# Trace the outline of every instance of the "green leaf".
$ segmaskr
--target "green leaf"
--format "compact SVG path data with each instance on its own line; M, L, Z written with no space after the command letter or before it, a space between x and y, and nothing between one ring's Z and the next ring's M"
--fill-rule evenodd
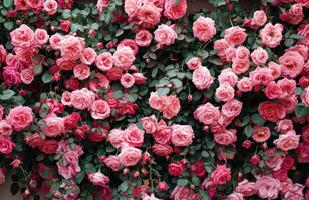
M3 3L4 7L8 8L12 6L13 4L13 0L4 0Z
M169 77L173 77L177 76L177 74L175 70L171 70L167 72L167 74Z
M192 178L192 182L195 186L199 186L200 182L199 178L197 176L193 176Z
M85 174L85 171L83 170L79 172L76 176L76 181L79 183L81 183L84 178Z
M295 39L302 39L305 37L302 35L297 34L294 34L290 35L290 38Z
M177 6L180 2L180 0L174 0L175 5Z
M158 67L157 67L153 69L152 72L151 76L154 78L155 78L158 72Z
M37 75L41 73L42 73L43 69L42 65L38 64L37 63L34 67L34 74Z
M4 27L8 30L9 30L9 31L13 29L14 23L12 21L8 21L4 23Z
M241 127L242 127L246 126L249 122L250 120L249 115L247 115L243 117L242 122L238 125Z
M127 191L129 187L128 188L128 183L127 182L123 182L120 186L121 193L122 192L126 192Z
M122 90L118 90L113 92L113 97L116 98L122 98L123 97L123 93Z
M199 193L202 200L208 200L209 198L208 193L206 191L202 190L200 190Z
M182 87L183 83L182 85L182 81L176 78L172 79L171 80L171 81L174 85L177 89L178 88Z
M13 183L11 186L10 190L12 195L16 195L18 192L19 191L19 187L18 183Z
M78 31L79 29L79 27L80 25L73 23L72 22L70 29L71 29L71 33L72 31L73 33Z
M284 43L286 47L290 47L294 44L294 40L290 38L288 39L286 39Z
M42 106L40 108L39 114L41 118L43 118L48 114L49 110L49 106L48 105L44 103L43 105L42 103Z
M43 83L47 83L51 82L52 78L51 74L47 72L45 72L42 77L42 79Z
M159 88L157 91L160 97L161 96L167 95L170 91L170 89L166 87L162 87L164 88Z
M177 186L185 186L189 184L189 180L187 179L178 179L177 182Z
M14 96L15 92L14 91L10 89L5 89L7 90L4 90L0 96L0 99L3 100L8 100L12 98Z
M120 29L116 32L115 36L117 37L121 36L124 32L122 29Z
M305 105L299 104L296 109L295 112L296 116L300 118L304 117L309 114L309 108L304 106Z
M261 126L264 125L265 121L261 115L259 114L253 114L251 118L253 123Z
M251 137L252 136L254 131L252 127L250 126L252 125L247 125L244 130L245 133L247 137Z
M65 10L63 10L62 17L65 19L67 19L71 17L71 10L67 9Z

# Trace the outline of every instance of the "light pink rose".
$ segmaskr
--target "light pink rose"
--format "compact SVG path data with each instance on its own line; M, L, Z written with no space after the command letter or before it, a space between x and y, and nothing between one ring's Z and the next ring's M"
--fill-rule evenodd
M94 101L91 107L91 115L93 119L102 119L102 120L107 118L108 116L109 118L110 112L110 108L107 102L103 100L99 99L99 100Z
M233 72L237 74L241 74L246 72L248 71L250 66L250 62L249 59L244 59L242 60L238 59L234 59L232 64L232 68Z
M149 103L151 107L152 108L157 110L161 112L165 109L168 100L166 96L160 96L156 93L152 92L151 93L149 100Z
M46 0L43 5L45 11L50 15L54 15L57 11L58 4L57 3L55 0Z
M282 66L272 61L271 60L268 64L268 68L270 69L274 80L279 78L281 75L281 70Z
M73 71L74 77L80 80L84 80L88 78L90 75L90 69L86 64L80 63L82 64L78 64L74 66Z
M128 14L129 18L134 18L138 12L142 5L143 1L141 0L125 0L124 7L125 12Z
M277 171L282 168L281 167L284 160L284 156L281 154L277 152L276 153L276 148L270 148L272 149L267 149L265 152L265 162L266 166L273 170L273 171Z
M108 184L109 180L109 178L100 172L98 172L94 173L88 174L88 178L91 183L96 186L104 187Z
M279 180L274 178L270 176L263 176L259 178L258 178L256 182L256 189L257 187L259 197L263 198L264 199L277 199L279 192L281 189L281 185Z
M216 89L215 96L219 101L222 101L226 102L234 98L234 92L235 92L234 88L229 85L230 84L225 83L223 84L222 84Z
M244 196L251 196L255 194L256 194L257 190L256 186L255 188L255 184L254 182L250 182L246 179L245 179L241 182L239 182L237 187L236 188L236 192L237 192L243 195Z
M237 82L238 78L236 74L230 69L232 68L227 68L223 70L222 70L220 75L218 77L219 84L228 84L232 86L235 86Z
M107 6L109 2L109 0L98 0L96 6L97 9L99 13L99 15L102 15L102 11L103 7L107 7Z
M111 169L113 170L111 171L119 171L121 167L121 164L117 156L113 156L111 155L109 156L103 161L106 166Z
M93 101L94 103L95 97L95 93L94 93L86 88L82 88L81 90L76 90L72 92L71 92L70 96L71 104L74 108L81 110L86 109L87 107L87 109L91 108Z
M34 77L34 73L32 69L23 69L20 73L20 79L23 83L28 84L29 84L33 81Z
M302 55L302 56L306 62L307 58L308 59L309 54L308 49L309 51L309 47L308 47L304 45L298 45L300 44L296 45L295 45L287 49L286 51L295 51Z
M242 194L234 192L234 193L231 194L227 196L225 200L243 200L244 199Z
M49 36L46 30L42 29L36 29L34 33L34 37L37 43L40 45L46 44L48 42Z
M163 45L170 45L174 44L176 37L177 39L177 34L173 27L176 25L170 25L170 26L163 24L159 26L158 26L157 30L154 31L154 35L156 36L154 38L158 43L160 49Z
M135 166L139 161L140 160L142 155L142 151L141 150L134 147L124 147L121 151L121 152L118 156L120 163L127 167L131 166Z
M243 103L235 99L233 99L225 103L222 107L222 114L228 117L234 117L238 116L241 112Z
M121 47L116 50L113 55L113 61L115 66L117 67L128 68L132 65L135 60L135 58L133 50L129 47Z
M201 67L202 66L201 61L198 57L194 57L190 59L187 63L189 69L191 70L195 70Z
M124 73L126 74L123 74L120 81L122 86L125 88L130 88L134 85L135 81L135 80L134 76L128 73Z
M254 86L261 85L267 85L268 83L274 79L272 75L272 71L271 70L267 68L258 67L253 71L249 72L249 77L251 80Z
M6 120L1 120L0 123L0 136L10 136L12 134L13 130L10 124L7 123Z
M253 130L253 134L252 137L254 141L259 142L264 142L268 140L270 138L271 134L270 129L268 127L264 126L254 126Z
M207 18L200 16L193 24L193 31L194 37L203 42L206 42L210 40L216 34L215 21L212 19L207 17Z
M142 200L161 200L161 199L154 197L156 196L152 193L150 197L148 194L144 193L142 196Z
M192 128L191 125L173 125L172 128L172 132L171 139L172 143L176 146L188 146L193 143L194 133Z
M252 22L252 25L259 27L263 26L267 21L267 17L264 11L262 10L257 10L259 11L255 11L251 22Z
M200 195L190 188L191 187L176 186L170 196L170 199L177 200L199 200L201 199Z
M259 35L261 38L262 39L262 43L271 48L273 48L277 47L280 43L283 37L282 35L283 27L281 24L277 24L273 25L272 23L267 23L264 28L260 30Z
M235 143L237 141L236 130L237 129L232 129L230 130L226 130L223 132L215 133L214 135L214 139L216 143L223 145L229 145Z
M124 141L129 145L133 147L141 147L144 141L144 135L145 131L139 129L136 125L137 124L131 124L125 131L123 137L124 137Z
M277 126L276 125L275 130L279 132L286 133L289 131L293 130L293 124L292 120L288 119L282 119L284 120L280 120L276 122Z
M216 170L212 172L211 177L215 184L222 185L227 183L231 178L231 173L230 169L225 166L227 165L217 165Z
M250 55L250 51L245 47L244 46L240 46L238 47L237 48L235 54L235 59L244 60L245 60L249 59Z
M246 39L247 35L245 31L245 29L238 27L240 26L234 26L236 27L231 27L225 30L224 33L224 39L234 45L239 45L243 43Z
M304 60L303 56L299 53L295 51L286 51L284 55L279 58L279 61L282 66L282 76L294 78L302 72L304 64Z
M197 69L193 72L192 80L194 84L197 88L201 90L206 89L208 89L212 84L215 78L213 77L212 76L209 71L206 67L201 67Z
M145 117L141 119L142 125L146 132L147 133L152 133L156 132L158 124L157 120L155 116L156 115L153 115L149 117Z
M150 45L152 41L153 37L151 33L149 31L145 30L140 30L135 36L135 41L139 46L146 47Z
M7 123L11 125L14 130L19 131L27 127L31 124L33 120L32 111L30 107L24 106L17 106L17 107L10 109L9 113L6 118Z
M27 25L23 24L20 27L14 30L10 33L11 38L11 42L13 46L18 47L25 48L30 47L34 44L35 36L34 38L34 33Z
M179 99L176 96L172 95L173 96L168 96L167 99L166 105L164 110L163 111L163 117L167 119L170 119L176 116L179 112L181 107Z
M113 55L112 57L111 53L107 52L104 52L100 54L96 57L95 63L98 69L103 70L101 71L106 71L110 70L113 66Z
M252 90L253 85L251 79L246 77L243 77L242 79L237 82L237 88L242 92L248 92Z
M65 38L62 42L62 43L60 47L61 55L65 60L75 60L79 59L84 48L84 44L81 40L80 38L75 37L71 36L73 37Z
M305 88L301 96L302 103L307 107L309 107L309 86Z
M268 56L267 51L260 47L258 47L258 48L254 50L251 54L252 61L257 65L260 65L265 64L268 58Z
M61 102L63 105L71 106L71 93L67 91L65 91L62 93Z
M291 200L305 200L304 196L303 191L305 187L305 186L298 183L296 183L285 193L284 198L284 199Z
M65 132L64 121L64 119L59 117L48 117L50 118L44 119L46 125L42 127L41 128L42 131L46 136L51 137L56 137L60 135Z
M226 61L226 59L225 50L231 46L232 46L234 45L225 39L219 39L214 42L214 49L219 57L222 59L220 60Z
M172 131L173 131L172 127L171 127L164 125L159 125L157 129L152 135L155 141L160 144L169 144L171 139Z
M209 102L203 105L200 105L194 112L194 118L198 120L202 123L206 125L210 125L216 123L217 121L220 117L220 113L219 108L214 106L210 103Z
M180 0L177 5L176 2L173 0L167 0L165 1L164 10L164 16L165 16L170 19L175 20L179 19L185 15L186 14L187 6L187 1L185 0Z
M85 64L87 65L91 65L96 59L96 52L91 48L87 48L83 49L83 50L80 56L80 61Z
M285 134L280 134L278 139L274 140L274 142L273 142L277 147L278 148L282 150L282 151L286 151L290 150L295 149L298 147L299 143L300 135L296 135L296 132L292 130L293 131L290 131Z
M161 14L162 9L161 9L157 7L152 3L148 4L143 4L141 8L139 10L137 14L135 19L136 19L138 23L141 27L146 29L151 28L153 28L160 22Z
M56 50L60 49L61 45L62 45L63 37L58 33L55 34L51 36L50 35L49 42L52 49Z
M124 136L124 131L119 129L112 129L108 135L108 138L107 139L110 144L115 148L118 149L124 146L125 145Z
M231 62L231 61L235 60L236 54L236 49L233 45L224 50L225 57L227 62Z

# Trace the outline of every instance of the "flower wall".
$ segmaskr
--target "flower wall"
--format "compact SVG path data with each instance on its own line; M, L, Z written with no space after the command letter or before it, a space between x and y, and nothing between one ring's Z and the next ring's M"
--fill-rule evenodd
M303 200L309 198L309 181L308 177L309 147L309 30L308 15L309 2L305 0L289 0L257 1L246 10L238 0L209 0L214 7L213 11L202 10L196 13L188 13L188 2L184 0L101 0L94 3L78 4L72 0L2 0L0 4L0 69L1 74L0 101L0 183L4 182L5 176L11 171L11 194L22 193L24 199L62 199L66 200L85 199L154 200L159 199L192 200L225 199L229 200L256 199L270 199Z

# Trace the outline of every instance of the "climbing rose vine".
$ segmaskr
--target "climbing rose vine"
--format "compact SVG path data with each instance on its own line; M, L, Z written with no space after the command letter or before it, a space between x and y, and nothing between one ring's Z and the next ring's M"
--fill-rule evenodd
M188 13L190 2L186 0L98 0L96 4L79 2L71 0L1 0L0 5L0 161L0 184L11 178L11 194L22 193L24 199L56 199L67 200L84 199L155 200L159 199L192 200L224 199L229 200L262 199L309 200L308 164L309 160L309 41L309 2L305 0L269 0L242 2L235 0L211 0L213 8L194 13Z

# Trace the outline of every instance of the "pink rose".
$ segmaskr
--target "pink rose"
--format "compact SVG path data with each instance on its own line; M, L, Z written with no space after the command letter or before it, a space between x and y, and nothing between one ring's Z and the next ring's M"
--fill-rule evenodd
M20 78L22 82L26 84L30 84L33 80L34 78L34 74L33 70L29 69L23 69L20 73Z
M21 82L20 78L20 74L14 66L7 66L3 68L2 77L3 75L3 80L6 86L15 85L19 85Z
M194 70L192 78L192 80L194 84L197 88L201 90L206 89L208 89L212 84L215 78L213 77L212 76L209 71L206 67L201 67L199 68Z
M118 156L120 163L127 167L131 166L135 166L139 161L141 159L142 151L139 149L132 147L124 147L121 152Z
M266 88L264 90L265 95L270 99L274 99L278 98L282 95L282 91L279 85L273 81L271 81L271 82L267 84Z
M125 142L124 139L124 131L119 129L112 129L108 135L107 141L115 148L118 149L124 146Z
M305 187L305 186L298 183L296 183L285 193L284 198L284 199L293 200L305 200L303 191Z
M301 96L302 103L307 107L309 107L309 86L305 88Z
M139 49L139 47L134 40L130 39L125 39L121 41L117 47L117 48L128 47L130 47L133 51L135 56L136 54L137 56Z
M8 154L12 152L12 151L15 146L15 142L14 144L11 140L11 137L0 136L0 152L4 154Z
M227 62L230 62L235 59L236 55L236 49L232 44L231 46L224 50L225 57Z
M34 37L37 43L40 45L46 44L48 42L49 36L46 30L42 29L36 29L34 33Z
M304 15L303 11L302 6L301 4L293 4L289 10L288 15L289 13L289 17L288 22L294 25L298 24L304 19Z
M136 125L137 124L131 124L125 131L123 137L124 137L124 141L129 145L133 147L141 147L144 141L144 131L139 129Z
M158 124L156 123L158 123L156 118L155 115L153 115L149 117L145 117L141 119L142 125L146 132L147 133L152 133L156 132Z
M141 0L125 0L124 7L125 12L127 13L130 18L134 18L138 12L142 5L143 1Z
M121 47L116 50L113 55L113 61L115 66L117 67L128 68L132 65L135 60L135 58L133 50L129 47Z
M251 22L252 22L252 25L259 27L263 26L267 21L267 17L264 11L262 10L258 10L260 11L255 11Z
M278 82L277 83L280 88L281 93L280 98L282 98L286 97L291 96L294 94L296 87L296 81L291 79L283 78L285 79L278 80Z
M275 130L279 132L286 133L289 131L293 130L293 124L292 120L286 119L282 119L284 120L280 120L276 122L277 126L276 125Z
M247 35L245 32L245 29L238 27L240 26L234 26L236 27L231 27L225 30L224 33L224 39L231 43L231 44L235 45L239 45L243 43L246 39Z
M65 132L64 121L64 119L59 117L48 117L50 118L44 119L46 125L42 127L41 128L42 131L46 136L51 137L56 137L60 135Z
M9 113L6 118L7 123L11 125L14 130L19 131L27 127L31 124L33 120L32 111L30 107L24 106L17 106L17 107L10 109Z
M2 120L4 115L4 108L0 103L0 120Z
M259 142L261 143L266 141L270 138L271 134L270 129L268 127L264 126L254 126L253 130L253 134L252 137L254 141Z
M71 104L72 106L77 109L82 110L87 108L87 109L91 108L93 101L94 103L95 97L95 93L94 93L86 88L82 88L81 90L76 90L70 93Z
M216 33L215 22L214 20L210 18L206 18L202 16L200 16L193 24L193 31L194 37L195 37L199 40L205 42L209 41Z
M173 151L172 147L168 146L170 145L164 144L156 144L151 147L153 153L157 155L162 157L170 155Z
M161 24L163 25L158 26L157 30L154 31L154 35L155 35L154 39L158 42L160 48L161 47L164 45L170 45L174 44L176 37L177 39L177 34L174 29L174 28L172 27L176 25L167 26L169 25Z
M237 73L235 74L240 74L244 73L248 71L250 66L250 62L249 59L244 59L242 60L238 59L234 59L232 64L232 68L233 72Z
M274 142L273 142L277 147L278 148L282 150L282 151L286 151L290 150L295 149L298 147L299 143L300 135L296 135L296 132L294 131L290 131L285 134L280 134L278 139L274 140Z
M268 67L271 71L271 73L274 79L278 79L281 75L281 70L282 66L272 61L271 60L268 64Z
M256 189L257 187L259 197L263 198L264 199L277 199L279 191L281 190L281 185L279 180L274 178L270 176L262 176L262 177L257 179L256 184Z
M299 53L295 51L286 51L284 55L279 58L279 61L282 66L282 76L294 78L302 72L304 64L304 60L303 56Z
M215 96L219 101L223 101L226 102L234 98L234 92L235 92L234 88L229 85L230 84L225 83L223 84L221 84L216 90Z
M307 143L309 144L309 125L307 125L303 127L302 130L302 140ZM293 127L292 128L293 130Z
M86 64L80 63L82 64L78 64L74 66L73 71L74 77L80 80L84 80L88 78L90 75L90 69Z
M251 54L252 61L257 65L260 65L265 64L268 58L268 56L267 51L260 47L258 47L258 48L254 50Z
M309 163L309 153L308 155L309 149L309 144L304 143L300 143L297 149L296 150L297 155L298 159L299 162L302 163Z
M162 9L159 8L154 5L155 4L149 3L151 4L143 4L141 8L138 11L137 16L136 14L136 19L138 23L141 27L146 29L151 28L153 28L160 22L161 14Z
M150 98L149 99L149 103L151 107L152 108L157 110L161 112L164 110L167 103L167 97L165 96L159 96L157 93L151 92Z
M104 52L100 54L96 57L95 63L98 69L103 70L101 71L106 71L111 69L113 66L113 55L112 57L111 53L107 52Z
M88 178L91 183L96 186L104 187L108 184L109 180L109 178L100 172L98 172L94 173L88 174Z
M237 88L242 92L247 92L251 91L253 86L252 87L252 83L251 79L247 78L248 77L243 77L242 79L237 82Z
M60 49L63 39L63 37L58 33L55 34L51 36L50 35L49 42L52 49L56 50Z
M76 61L72 60L65 60L64 58L60 58L56 60L56 63L57 65L61 70L68 71L72 70L77 63Z
M228 168L224 165L217 165L216 170L212 172L211 177L215 184L222 185L227 183L231 178L231 172L229 168Z
M34 34L34 32L26 25L22 24L21 26L10 33L11 38L11 42L13 46L18 47L24 48L31 47L31 45L33 45L35 39Z
M267 85L268 83L274 79L272 75L272 71L271 70L267 68L258 67L253 71L249 72L249 77L251 80L254 86L261 85Z
M130 88L134 85L135 81L135 80L134 76L128 73L124 73L126 74L123 74L120 81L122 86L125 88Z
M1 120L0 123L0 136L10 136L12 134L13 130L10 124L7 123L6 120Z
M192 128L191 125L173 125L172 128L173 131L172 132L171 139L172 143L176 146L188 146L193 143L194 133Z
M55 0L46 0L43 5L45 11L50 15L54 15L57 11L58 4L57 3Z
M237 48L235 54L235 59L244 60L245 60L249 59L250 55L250 51L245 47L244 46L240 46L238 47Z
M298 100L296 96L294 95L280 99L280 101L279 101L282 106L283 104L286 110L286 113L289 114L294 112L297 106L298 102Z
M93 119L102 119L102 120L107 118L108 116L109 118L110 112L110 108L107 102L103 100L99 99L99 100L94 101L91 107L91 115Z
M255 188L255 184L254 182L250 182L246 179L245 179L241 182L239 182L237 187L236 188L236 192L237 192L243 195L244 196L251 196L255 194L256 194L257 190L256 186Z
M273 171L277 171L282 168L281 167L284 160L284 158L282 154L276 152L276 148L271 148L273 149L267 149L265 152L265 162L266 166L273 170Z
M26 3L30 8L35 9L40 9L38 8L42 7L43 3L43 0L25 0Z
M236 130L237 129L232 129L230 130L226 130L223 132L216 133L214 134L214 138L215 142L219 143L217 144L225 145L229 145L235 143L237 141Z
M165 104L165 109L163 111L163 117L167 119L170 119L176 116L179 112L181 107L179 99L176 96L172 95L173 96L168 96L167 99L166 106Z
M180 0L177 5L176 2L173 0L167 0L165 1L164 10L164 16L165 16L169 19L175 20L179 19L185 15L186 14L187 6L187 1L185 0Z
M173 129L171 129L173 128L165 125L159 125L157 129L153 134L152 132L152 135L155 141L160 144L169 144L171 139Z
M4 62L6 59L7 55L7 51L3 45L0 45L0 64Z
M64 106L65 105L71 106L71 93L67 91L65 91L62 93L61 102Z
M277 47L280 43L283 37L282 35L283 27L281 24L272 25L272 23L267 23L264 28L260 30L259 35L261 37L262 41L262 43L271 48L273 48Z
M275 122L280 119L282 119L284 118L286 114L286 110L284 106L280 105L280 104L269 101L265 101L261 103L260 103L258 107L258 111L260 115L262 115L263 118L268 121Z
M111 171L119 171L121 167L121 164L118 158L118 157L110 155L111 156L109 156L103 161L106 166L111 169L113 170Z
M242 194L234 192L233 193L227 196L225 200L243 200L244 199Z
M195 191L189 187L184 187L176 186L172 193L171 192L170 199L177 200L200 200L201 198L199 194L197 193L195 193Z
M178 162L172 162L174 163L170 163L168 166L168 171L170 175L174 176L178 176L182 174L185 169L185 167L182 163Z
M103 7L107 7L107 6L109 2L109 0L98 0L96 6L97 9L99 13L99 15L102 15L102 11Z
M214 49L219 57L225 62L226 62L226 57L225 50L231 46L232 46L234 45L230 43L230 42L225 39L219 39L214 42Z
M201 61L198 57L194 57L190 59L187 63L189 69L191 70L195 70L201 67L202 66Z
M234 117L238 116L241 112L243 104L243 103L235 99L233 99L225 103L222 107L222 114L228 117Z
M214 106L210 103L209 102L203 105L200 105L194 112L194 118L198 120L202 123L206 125L210 125L216 123L217 121L220 117L220 113L219 108Z
M135 41L139 46L146 47L150 45L152 41L153 37L151 33L149 31L145 30L140 30L135 36Z
M135 83L138 84L144 84L147 79L142 73L134 73L132 74L135 80Z
M83 49L83 50L80 56L80 61L85 64L87 65L91 65L96 59L96 52L91 48L87 48Z
M84 48L84 44L79 38L75 37L71 36L73 37L66 38L62 41L62 45L60 46L61 56L66 60L75 60L79 59Z
M236 74L230 69L232 68L227 68L223 70L222 70L220 75L218 77L219 84L228 84L232 86L235 86L237 82L238 78Z

